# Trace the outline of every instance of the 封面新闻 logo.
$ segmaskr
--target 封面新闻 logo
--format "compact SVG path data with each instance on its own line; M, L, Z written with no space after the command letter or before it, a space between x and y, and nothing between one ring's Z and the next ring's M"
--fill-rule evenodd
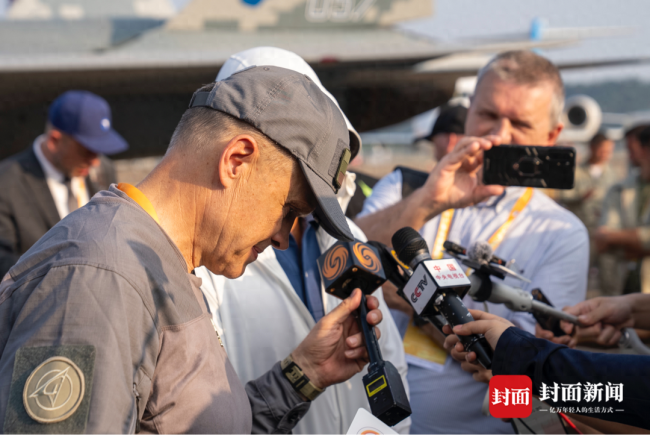
M491 416L495 418L527 418L532 412L532 381L528 376L520 375L497 375L492 377L489 383L489 411Z
M23 391L23 403L26 411L31 418L40 423L54 423L65 420L75 412L83 399L85 388L84 375L77 365L68 358L57 356L48 359L34 369L25 383Z

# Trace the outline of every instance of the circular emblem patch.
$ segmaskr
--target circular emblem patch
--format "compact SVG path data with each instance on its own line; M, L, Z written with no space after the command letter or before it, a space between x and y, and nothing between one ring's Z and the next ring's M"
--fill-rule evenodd
M23 402L28 415L39 423L54 423L62 421L71 416L78 408L83 398L85 388L83 372L68 358L58 356L50 358L39 365L30 375L25 384L23 392Z

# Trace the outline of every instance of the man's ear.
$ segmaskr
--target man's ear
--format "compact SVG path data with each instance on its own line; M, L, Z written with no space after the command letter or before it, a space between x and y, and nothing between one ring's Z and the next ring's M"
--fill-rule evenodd
M221 155L219 162L219 178L221 183L224 187L228 187L233 184L236 180L246 176L250 173L259 159L259 145L255 138L250 135L244 134L233 137L225 147Z
M557 141L560 134L564 127L564 123L559 122L558 123L555 128L554 128L549 132L548 137L548 145L552 145L551 146L555 145Z
M47 134L46 141L46 146L51 153L55 153L59 149L59 145L60 145L63 139L63 135L60 131L55 129L51 129Z

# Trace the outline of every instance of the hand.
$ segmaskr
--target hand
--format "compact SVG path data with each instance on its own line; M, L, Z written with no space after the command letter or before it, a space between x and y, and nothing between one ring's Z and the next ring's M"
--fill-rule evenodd
M565 335L558 337L555 336L553 332L542 328L537 322L535 328L535 336L538 338L542 338L557 344L565 345L571 348L575 348L578 340L575 336L569 335Z
M586 337L596 337L596 343L606 346L612 346L616 344L621 336L620 329L634 326L633 307L628 297L624 296L619 296L615 297L599 297L581 302L571 307L565 307L564 311L577 316L581 325L578 329L579 336ZM573 332L574 325L563 321L561 324L562 329L569 334Z
M483 334L493 350L494 350L499 339L503 332L510 327L514 326L511 322L498 316L478 310L469 309L468 310L475 320L466 324L456 325L451 332L457 335L464 335ZM476 360L476 356L475 352L469 352L466 359L471 362ZM454 345L457 350L461 351L462 345L460 341ZM444 331L450 331L446 325Z
M458 336L451 334L447 336L443 345L445 349L449 352L453 359L461 364L461 369L471 374L472 374L473 379L479 382L489 383L492 376L492 371L485 368L475 361L475 353L471 352L474 357L472 361L467 360L468 355L458 337ZM451 329L447 324L442 328L446 333L450 333Z
M344 300L335 309L320 320L301 343L292 353L294 361L317 387L323 389L331 385L346 381L354 375L360 372L368 362L368 356L359 323L355 315L361 301L361 293L360 289L355 289L351 296ZM382 318L378 299L373 296L367 296L367 304L369 311L366 319L370 325L375 326L381 322ZM375 328L376 336L380 337L379 329Z
M452 208L461 208L476 204L489 196L502 194L504 188L500 186L486 186L481 183L480 176L483 160L483 151L488 150L495 144L500 142L500 138L491 136L486 138L466 137L459 142L451 153L447 154L436 166L429 176L424 186L417 193L422 196L422 204L430 211L431 217L445 210Z

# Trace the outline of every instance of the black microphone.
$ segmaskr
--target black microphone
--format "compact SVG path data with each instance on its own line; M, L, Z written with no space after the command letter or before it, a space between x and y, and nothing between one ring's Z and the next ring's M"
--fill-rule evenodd
M452 254L461 255L467 255L467 250L463 247L453 242L449 241L445 241L443 244L444 249L450 253Z
M367 243L375 248L379 252L381 261L387 280L394 285L397 289L396 293L410 305L410 303L403 290L412 272L406 265L400 264L400 260L396 256L396 252L389 247L377 241L368 241ZM414 322L417 326L421 326L431 322L441 331L446 322L442 316L437 316L432 319L425 318L414 312Z
M392 238L392 243L399 259L414 271L405 288L405 292L417 314L430 318L439 313L443 315L452 328L457 325L468 323L474 320L458 295L466 293L472 284L454 259L432 260L427 245L418 232L408 226L397 231ZM487 369L491 368L492 350L482 334L466 336L458 336L467 352L476 352L478 362Z
M363 377L365 390L373 415L389 426L393 426L411 415L411 407L399 372L391 362L383 360L374 329L367 322L367 314L366 295L372 293L387 280L387 276L396 279L395 274L400 275L383 253L371 245L358 241L352 242L337 242L324 253L317 260L322 281L327 293L345 299L357 288L362 289L362 298L359 310L359 319L369 356L368 374Z

